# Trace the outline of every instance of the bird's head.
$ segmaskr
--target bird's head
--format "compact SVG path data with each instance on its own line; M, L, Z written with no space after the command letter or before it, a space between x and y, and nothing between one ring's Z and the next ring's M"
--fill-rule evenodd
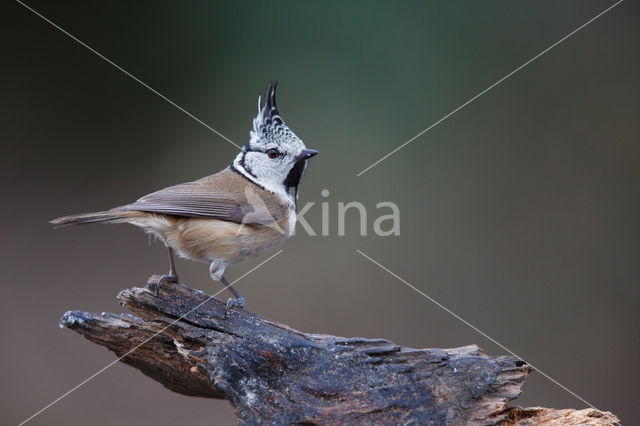
M297 198L297 190L307 165L307 160L317 154L315 150L307 149L303 142L290 128L286 126L277 109L275 95L276 83L269 83L264 99L258 96L258 113L253 122L253 128L250 132L250 137L249 141L233 161L232 167L253 182L272 192L289 194L289 189L294 187Z

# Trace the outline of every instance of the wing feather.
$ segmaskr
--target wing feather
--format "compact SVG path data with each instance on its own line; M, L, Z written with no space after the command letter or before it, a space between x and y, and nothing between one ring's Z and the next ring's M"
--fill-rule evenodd
M283 216L270 210L258 196L257 201L254 194L247 199L247 195L242 193L242 189L234 185L228 188L214 175L197 181L185 183L169 187L152 193L142 197L134 203L113 209L119 211L139 211L189 217L211 218L238 223L243 223L261 226L271 225Z

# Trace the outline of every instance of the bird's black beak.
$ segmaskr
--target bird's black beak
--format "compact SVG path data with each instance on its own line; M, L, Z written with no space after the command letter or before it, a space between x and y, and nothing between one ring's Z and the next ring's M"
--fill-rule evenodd
M307 160L314 156L318 154L318 151L311 149L304 149L298 156L296 160L299 161L303 160Z

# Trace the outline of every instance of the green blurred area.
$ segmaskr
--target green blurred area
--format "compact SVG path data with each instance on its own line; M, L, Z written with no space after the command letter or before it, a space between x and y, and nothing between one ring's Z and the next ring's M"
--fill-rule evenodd
M635 388L640 376L632 367L639 359L640 195L638 5L625 2L361 176L356 174L605 9L611 2L506 1L466 2L62 2L28 1L30 6L239 145L246 142L259 95L269 80L279 80L278 107L289 127L321 154L312 160L301 189L301 202L316 202L306 219L319 231L321 225L320 202L330 202L330 237L309 237L303 231L284 245L284 253L237 285L251 310L305 331L384 338L412 347L451 347L477 343L491 355L505 352L356 253L360 249L599 408L615 412L627 424L635 423ZM212 174L230 163L238 149L16 3L7 3L2 14L3 47L0 182L3 198L0 255L5 295L0 301L1 336L6 343L0 370L5 385L0 388L0 423L18 423L114 359L113 355L56 326L58 318L68 309L121 312L114 296L123 287L143 284L149 275L166 270L164 249L133 228L100 226L53 231L46 221L60 215L110 208L162 187ZM34 424L103 424L230 423L236 421L226 401L199 400L173 394L125 365L116 365L38 417ZM394 201L401 209L400 237L359 236L356 215L348 217L347 236L337 237L337 202L360 201L370 209L369 230L379 201ZM579 408L584 404L535 372L528 380L518 404ZM180 279L209 293L220 288L208 279L206 266L179 260ZM233 279L256 263L229 269Z

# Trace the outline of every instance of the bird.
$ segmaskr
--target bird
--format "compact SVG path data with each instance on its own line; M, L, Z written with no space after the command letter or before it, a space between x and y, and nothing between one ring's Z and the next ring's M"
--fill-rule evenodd
M296 208L299 186L310 159L319 152L305 147L305 143L285 124L276 106L276 83L270 81L263 98L258 95L258 111L249 134L249 140L229 165L217 173L197 180L168 187L146 195L134 202L104 211L78 214L56 218L50 221L56 228L89 223L127 223L138 227L162 241L168 249L169 272L161 277L155 285L156 296L159 296L160 288L164 283L179 283L173 253L183 258L208 263L211 278L222 283L233 295L226 303L225 314L233 307L246 308L246 301L229 283L224 274L227 267L264 255L279 246L292 235L296 221Z

